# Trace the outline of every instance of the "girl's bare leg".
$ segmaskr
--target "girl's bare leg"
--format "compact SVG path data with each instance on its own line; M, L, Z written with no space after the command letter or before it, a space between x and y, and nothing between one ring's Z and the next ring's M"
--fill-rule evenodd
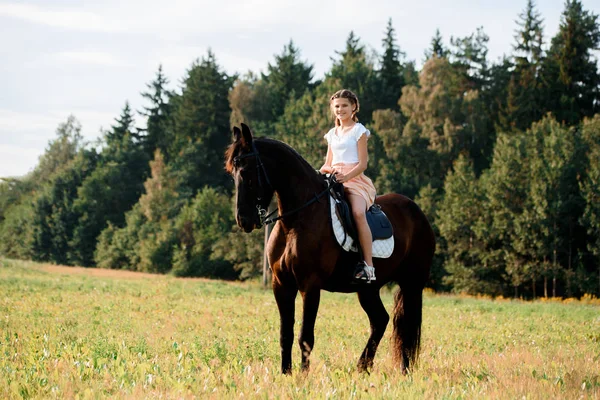
M366 201L361 197L357 195L348 195L357 229L360 243L364 258L364 260L368 266L373 266L372 251L372 235L366 219Z

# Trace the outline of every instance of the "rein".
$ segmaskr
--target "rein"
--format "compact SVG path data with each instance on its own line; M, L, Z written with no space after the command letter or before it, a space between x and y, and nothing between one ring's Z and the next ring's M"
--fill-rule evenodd
M269 218L279 211L275 210L268 214L267 211L258 204L256 206L259 216L261 227L264 225L268 225L302 210L312 204L320 200L331 188L335 180L335 176L332 174L327 180L327 187L321 192L315 195L307 202L303 205L274 218ZM257 200L260 202L264 193L261 177L261 170L264 175L267 184L272 188L268 175L254 142L252 140L252 152L235 157L233 160L235 166L239 166L239 162L240 160L248 157L255 156L257 164L257 174L258 186L261 192L261 196L257 196Z
M297 212L320 200L321 197L328 192L331 188L331 180L328 180L328 184L326 188L321 192L319 194L315 194L313 198L303 205L295 209L278 216L276 218L268 219L271 215L275 214L279 210L275 210L269 214L263 217L260 213L261 209L259 209L259 215L261 218L261 225L267 225L273 223L279 220Z

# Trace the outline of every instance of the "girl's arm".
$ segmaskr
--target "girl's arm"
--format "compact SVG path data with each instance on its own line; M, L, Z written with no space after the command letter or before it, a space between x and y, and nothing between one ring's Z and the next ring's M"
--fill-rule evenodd
M338 173L336 177L337 181L341 183L346 182L362 173L366 170L368 162L367 139L367 135L363 134L360 138L357 143L358 147L358 155L359 161L357 165L350 171L345 175Z
M331 147L328 143L328 147L325 164L320 168L320 172L323 173L332 173L333 171L332 166L331 168L332 158L332 154Z

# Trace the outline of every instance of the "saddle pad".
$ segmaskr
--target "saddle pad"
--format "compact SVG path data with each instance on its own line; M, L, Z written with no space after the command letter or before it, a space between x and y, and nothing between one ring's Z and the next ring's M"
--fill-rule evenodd
M332 225L334 233L339 244L346 251L358 252L353 240L350 236L345 234L344 228L336 210L335 200L330 194L330 204ZM392 235L390 238L382 240L373 240L373 258L387 258L391 256L394 248L394 238ZM344 238L346 239L344 243Z

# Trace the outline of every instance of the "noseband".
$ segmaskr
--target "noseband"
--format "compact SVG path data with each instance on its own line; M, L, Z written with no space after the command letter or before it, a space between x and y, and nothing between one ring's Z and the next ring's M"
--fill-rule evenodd
M254 156L256 158L257 168L257 176L259 192L260 193L257 197L258 203L256 206L260 220L260 224L259 229L263 225L267 225L275 222L285 217L295 213L317 201L330 190L331 186L335 182L335 178L333 174L327 179L327 188L318 194L316 194L306 203L299 207L274 218L269 218L279 210L275 210L267 215L267 211L261 207L260 202L264 195L264 191L261 178L261 171L264 176L267 184L270 188L274 189L271 183L254 141L252 141L252 152L234 157L233 161L234 167L239 167L240 161L245 158Z

